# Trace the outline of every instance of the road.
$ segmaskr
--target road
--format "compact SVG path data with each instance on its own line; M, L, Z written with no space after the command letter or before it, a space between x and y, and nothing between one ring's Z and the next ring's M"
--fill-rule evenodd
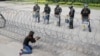
M4 2L0 2L0 12L3 14L7 21L6 27L0 29L0 55L3 56L18 56L18 52L19 54L21 47L22 49L22 42L24 38L28 33L30 30L34 30L36 33L34 34L41 36L42 38L38 42L34 44L30 43L34 48L33 50L33 54L29 55L22 55L25 56L43 56L81 56L100 56L100 37L99 39L100 35L100 10L96 10L92 9L91 12L91 21L92 31L91 33L87 31L82 31L81 26L81 22L80 18L81 18L80 14L81 8L76 8L75 6L76 14L75 12L74 27L76 27L72 30L68 29L68 24L65 24L64 21L65 17L68 13L69 11L68 7L62 7L63 11L62 12L62 17L61 15L62 20L61 27L57 27L55 24L56 19L55 18L53 13L53 9L56 7L54 5L50 5L51 9L52 8L50 20L50 24L49 25L43 24L43 20L41 17L41 23L36 23L32 17L32 8L34 4L17 4ZM42 18L42 14L44 5L40 5L41 9L40 13Z

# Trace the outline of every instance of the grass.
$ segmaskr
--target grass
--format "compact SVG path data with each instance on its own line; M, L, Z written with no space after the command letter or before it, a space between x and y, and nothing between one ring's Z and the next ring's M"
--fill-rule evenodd
M31 4L36 3L43 4L47 3L51 5L61 4L59 5L64 6L68 6L72 3L70 2L65 3L65 2L54 3L50 1L48 2L45 0L38 0L38 2L35 0L24 0L25 5L26 4ZM90 2L89 7L92 9L100 10L100 4L91 4ZM72 4L74 5L74 6L79 8L83 8L83 3L76 2ZM14 1L11 3L16 3L20 2L18 3L23 2L23 1L17 1L19 2Z

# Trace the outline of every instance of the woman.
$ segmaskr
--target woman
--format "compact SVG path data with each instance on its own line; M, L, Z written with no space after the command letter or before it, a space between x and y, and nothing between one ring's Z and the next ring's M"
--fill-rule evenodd
M24 39L23 45L23 49L21 49L21 53L19 55L21 56L23 54L31 54L32 52L32 48L29 44L29 42L34 43L41 38L39 37L33 38L34 34L34 32L32 31L30 31L28 36Z

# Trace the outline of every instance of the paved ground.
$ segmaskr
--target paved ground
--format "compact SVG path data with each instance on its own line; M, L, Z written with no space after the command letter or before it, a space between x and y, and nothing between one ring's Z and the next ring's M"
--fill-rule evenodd
M41 23L36 23L32 17L32 9L33 5L27 4L29 5L21 4L14 4L2 2L0 2L0 12L3 14L7 21L6 26L5 28L1 28L0 31L0 55L3 56L18 56L19 51L22 47L22 44L21 46L24 37L25 37L30 30L34 30L36 33L36 35L38 35L42 37L36 44L33 44L29 43L34 46L33 54L29 55L24 55L27 56L45 56L77 56L100 56L100 25L100 10L92 10L91 15L91 20L92 32L90 33L87 31L82 31L81 26L81 20L80 14L81 8L75 8L76 12L74 23L74 27L76 27L72 30L69 30L68 28L68 24L66 24L64 23L65 15L68 14L69 9L67 7L63 7L62 6L63 10L61 18L62 16L62 25L61 27L57 27L55 24L56 19L55 18L53 14L53 10L55 6L54 5L50 5L51 9L52 8L50 24L49 25L43 24L43 20L41 17ZM41 16L42 18L43 5L39 5L41 6Z

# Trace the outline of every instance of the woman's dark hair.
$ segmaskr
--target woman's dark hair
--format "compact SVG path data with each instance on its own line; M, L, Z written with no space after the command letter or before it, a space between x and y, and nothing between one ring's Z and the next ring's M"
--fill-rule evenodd
M30 31L29 34L29 36L33 36L34 35L34 31Z

